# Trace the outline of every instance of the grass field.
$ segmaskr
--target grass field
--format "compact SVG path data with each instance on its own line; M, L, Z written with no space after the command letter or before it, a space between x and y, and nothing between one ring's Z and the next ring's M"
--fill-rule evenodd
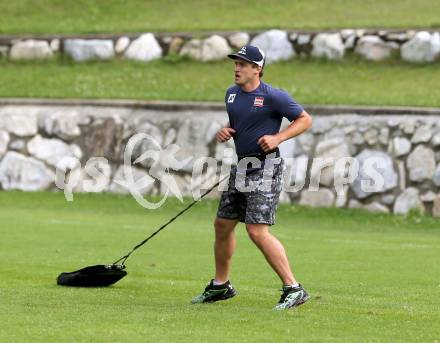
M231 279L241 295L226 302L209 305L189 305L190 299L201 290L213 273L211 224L217 205L216 201L204 201L182 217L130 258L128 262L128 276L109 289L74 289L55 286L55 278L59 272L72 270L91 264L112 262L184 206L175 200L168 200L160 210L148 211L141 208L129 197L109 195L75 195L74 203L67 203L61 193L40 193L0 192L0 214L2 238L0 242L0 302L0 342L57 342L61 341L106 342L300 342L434 342L440 340L438 251L440 247L440 221L426 217L412 217L406 218L335 209L320 210L281 206L274 231L286 246L297 276L313 296L311 301L298 309L282 312L271 310L279 296L279 282L245 234L244 226L238 227L238 245Z
M161 0L132 0L128 1L116 0L78 0L74 1L48 0L22 0L18 1L0 0L0 33L80 33L113 32L172 31L233 30L249 30L270 28L305 29L360 27L381 27L396 28L419 27L440 27L440 2L430 0L370 0L366 1L358 0L277 0L269 3L259 0L243 0L239 1L229 0L216 1L188 0L183 1Z
M225 89L233 83L233 65L231 61L223 61L215 63L204 63L172 58L161 61L142 63L119 60L110 62L73 63L56 61L24 63L0 61L0 97L94 98L125 98L159 100L200 100L223 101ZM396 105L409 106L440 106L440 89L437 84L440 77L440 67L436 64L414 65L395 60L380 63L366 61L353 57L343 61L308 60L294 59L290 61L268 65L263 80L286 90L300 102L306 104Z

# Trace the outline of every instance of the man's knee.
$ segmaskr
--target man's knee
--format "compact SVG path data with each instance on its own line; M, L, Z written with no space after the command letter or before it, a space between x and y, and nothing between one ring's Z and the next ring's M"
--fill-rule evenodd
M268 233L268 225L264 224L247 224L246 227L248 234L248 235L253 242L257 243L261 241Z
M233 231L237 223L237 220L235 220L220 218L216 217L214 224L216 237L221 239L223 238L227 238Z

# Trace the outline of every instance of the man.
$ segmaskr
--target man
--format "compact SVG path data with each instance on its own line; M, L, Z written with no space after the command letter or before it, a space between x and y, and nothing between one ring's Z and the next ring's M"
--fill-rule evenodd
M311 298L293 276L283 245L269 231L269 227L275 223L275 212L282 186L283 161L279 156L278 144L299 135L311 127L312 121L310 115L286 93L261 81L265 59L264 54L259 48L248 45L236 53L227 56L235 61L235 85L227 90L225 101L230 122L216 134L217 142L225 142L233 137L238 159L237 168L232 168L227 190L222 193L216 218L214 223L215 231L215 242L214 249L216 274L202 294L193 299L191 303L202 303L228 299L238 294L229 281L232 257L235 247L234 229L239 221L244 222L250 238L261 251L270 265L283 282L282 295L275 309L286 309L299 306ZM239 180L244 180L246 184L253 183L259 186L244 192ZM292 123L285 129L280 131L282 117L289 119ZM255 162L261 162L259 167L255 167ZM247 168L249 162L253 162L251 168ZM269 169L269 184L266 182Z

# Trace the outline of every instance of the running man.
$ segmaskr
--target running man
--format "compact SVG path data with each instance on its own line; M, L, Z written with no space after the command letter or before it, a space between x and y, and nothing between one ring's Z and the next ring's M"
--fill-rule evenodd
M238 294L229 281L232 257L236 243L234 230L238 222L244 222L250 238L261 251L270 265L282 281L282 295L275 309L288 309L302 304L311 298L295 278L291 270L287 256L283 246L269 231L269 227L275 223L275 214L282 186L283 161L279 154L278 146L282 142L297 136L311 127L312 120L309 114L285 92L261 81L266 56L259 48L248 45L236 53L228 55L235 63L235 85L227 90L225 100L229 123L217 132L216 138L218 142L226 142L233 137L238 159L237 167L232 167L227 190L222 193L215 222L215 242L214 246L215 264L215 276L206 287L203 293L193 299L191 303L203 303L229 299ZM284 116L292 123L285 129L280 131L281 123ZM239 181L244 180L246 186L251 183L260 185L249 191ZM249 168L249 163L253 163Z

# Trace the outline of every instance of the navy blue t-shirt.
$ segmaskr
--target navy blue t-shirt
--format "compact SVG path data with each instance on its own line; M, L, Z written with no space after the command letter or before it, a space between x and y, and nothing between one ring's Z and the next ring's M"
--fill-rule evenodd
M237 155L242 156L264 153L257 142L263 135L272 135L278 133L281 126L282 118L285 117L290 121L295 120L303 111L303 107L297 103L285 92L260 81L260 85L254 90L250 92L246 92L236 85L229 88L226 93L225 99L226 107L229 118L230 126L236 131L233 135Z

